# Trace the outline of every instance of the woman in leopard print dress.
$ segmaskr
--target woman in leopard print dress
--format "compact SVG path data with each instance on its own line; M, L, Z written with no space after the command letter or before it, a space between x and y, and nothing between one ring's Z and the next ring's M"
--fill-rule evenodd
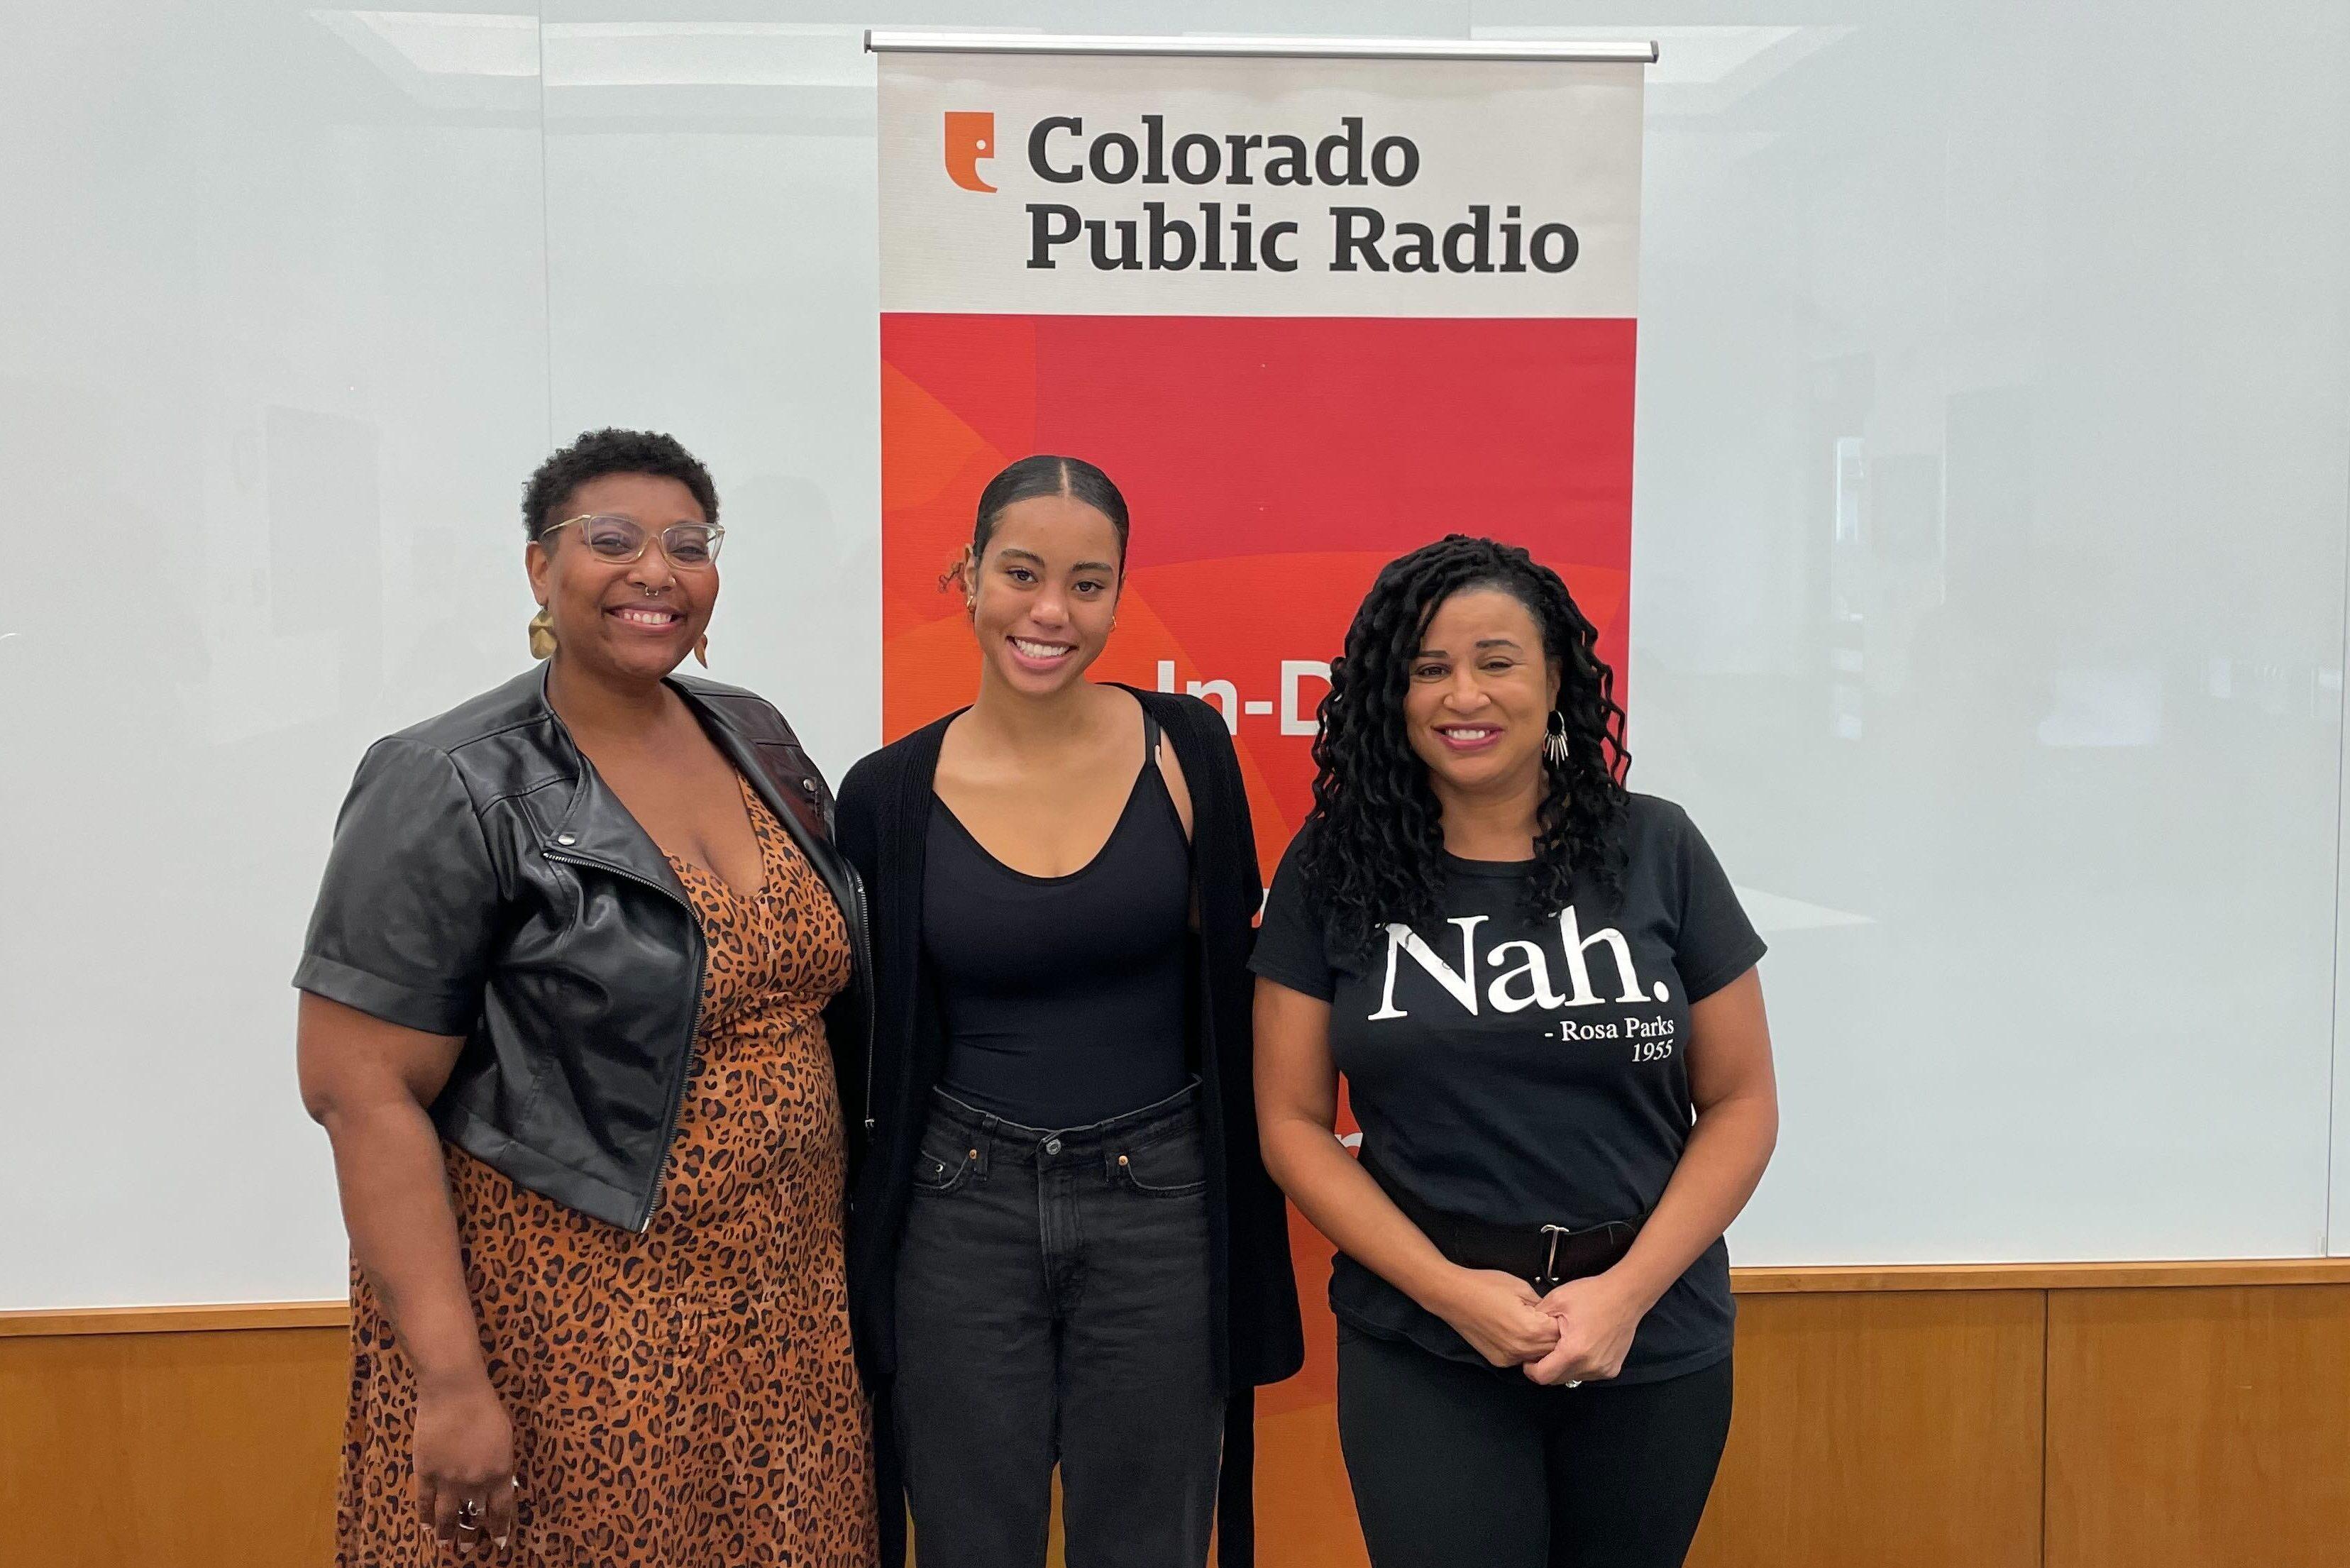
M671 676L679 657L700 643L716 590L714 501L705 472L669 439L606 431L548 460L526 500L532 573L556 646L551 666L375 748L346 805L303 962L300 1053L306 1099L332 1136L353 1244L351 1386L338 1521L339 1563L395 1567L453 1562L870 1568L876 1543L868 1412L851 1362L842 1253L845 1130L833 1033L857 1036L858 897L830 844L824 788L776 714L751 695Z

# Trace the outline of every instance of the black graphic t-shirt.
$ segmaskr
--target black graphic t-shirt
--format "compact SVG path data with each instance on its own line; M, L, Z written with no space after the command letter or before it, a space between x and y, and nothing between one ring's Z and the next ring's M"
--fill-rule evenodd
M1693 1118L1686 1061L1690 1005L1744 974L1766 950L1711 851L1679 806L1638 794L1629 800L1621 897L1579 882L1567 909L1534 922L1523 912L1524 865L1451 858L1441 920L1412 930L1395 924L1366 957L1349 956L1305 886L1294 844L1274 879L1252 966L1261 977L1331 1003L1330 1044L1368 1154L1384 1175L1430 1207L1506 1225L1581 1227L1645 1216L1659 1199L1687 1143ZM1700 1369L1731 1353L1733 1315L1726 1246L1717 1241L1643 1319L1618 1381L1653 1381ZM1443 1357L1484 1364L1451 1326L1344 1254L1334 1266L1330 1302L1340 1320L1369 1335L1407 1339Z

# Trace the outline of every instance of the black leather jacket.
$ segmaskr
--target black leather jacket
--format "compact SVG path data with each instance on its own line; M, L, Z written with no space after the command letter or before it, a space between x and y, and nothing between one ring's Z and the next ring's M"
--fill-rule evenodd
M698 920L669 862L583 757L545 697L545 670L534 670L444 714L376 743L363 761L341 814L295 985L394 1023L466 1041L432 1113L443 1137L527 1188L598 1220L639 1231L650 1224L685 1088L701 1007L705 951ZM824 782L776 709L753 693L680 676L671 683L788 830L842 909L855 956L854 979L827 1014L845 1120L852 1133L864 1104L863 1071L869 1057L871 966L862 887L831 840L832 800Z

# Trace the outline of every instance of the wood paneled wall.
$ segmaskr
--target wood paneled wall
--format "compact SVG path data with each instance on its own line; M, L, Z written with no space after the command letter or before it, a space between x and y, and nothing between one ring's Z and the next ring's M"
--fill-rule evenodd
M2069 1292L2049 1297L2046 1563L2139 1568L2338 1568L2350 1563L2350 1286Z
M2063 1269L1753 1271L1742 1273L1737 1416L1721 1478L1692 1568L2334 1568L2350 1563L2350 1262ZM316 1568L331 1561L332 1493L344 1393L345 1344L336 1304L0 1315L0 1563L12 1568ZM1344 1481L1324 1407L1283 1413L1260 1460L1261 1512L1301 1507L1344 1518ZM1359 1541L1318 1539L1309 1555L1316 1565L1361 1563ZM1267 1545L1285 1535L1268 1517Z
M1770 1295L1742 1299L1731 1438L1692 1561L1696 1568L2038 1568L2041 1552L2043 1292L1966 1291L1904 1293Z
M341 1326L26 1335L0 1338L0 1565L25 1568L317 1568L333 1562L333 1501L348 1373L348 1334Z

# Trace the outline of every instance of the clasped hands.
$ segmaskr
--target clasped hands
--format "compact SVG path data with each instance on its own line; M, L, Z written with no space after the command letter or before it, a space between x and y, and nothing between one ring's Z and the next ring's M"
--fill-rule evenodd
M1645 1308L1610 1272L1566 1282L1543 1295L1523 1278L1497 1271L1462 1269L1453 1278L1439 1313L1493 1366L1519 1366L1537 1385L1569 1385L1611 1378L1619 1374Z

